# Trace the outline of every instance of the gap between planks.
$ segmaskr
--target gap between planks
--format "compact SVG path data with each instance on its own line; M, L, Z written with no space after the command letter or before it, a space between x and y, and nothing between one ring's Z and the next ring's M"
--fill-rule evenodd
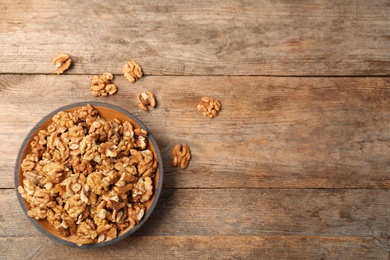
M349 74L341 75L334 75L326 74L322 75L316 74L311 75L281 74L143 74L143 77L268 77L273 78L271 77L278 78L278 77L285 78L390 78L390 74L382 74L376 75L372 74L354 75ZM4 73L0 72L0 76L5 75L12 75L35 76L68 76L66 75L73 76L93 76L97 73L66 73L58 75L54 73L20 73L16 72L14 73L8 72ZM111 73L115 76L123 76L123 74L117 73Z

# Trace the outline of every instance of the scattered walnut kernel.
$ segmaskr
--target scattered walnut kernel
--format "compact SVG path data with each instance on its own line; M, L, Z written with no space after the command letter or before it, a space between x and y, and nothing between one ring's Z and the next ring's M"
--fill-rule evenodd
M203 97L201 102L198 104L197 109L202 112L203 112L204 115L211 119L218 115L218 113L221 109L221 103L217 100L213 98L207 97Z
M149 105L153 107L155 107L156 103L154 96L151 92L147 91L139 94L137 94L138 105L142 110L147 111L148 111L148 107Z
M190 148L186 145L176 144L172 150L171 164L174 167L178 166L183 169L187 168L189 161L191 157L191 153Z
M134 82L143 76L143 74L140 65L134 61L130 61L124 65L123 70L124 75L126 79L127 79L131 82Z
M111 82L113 79L113 74L109 73L106 72L101 75L95 76L92 78L90 86L90 90L92 95L96 97L101 96L106 96L115 94L117 91L117 87L112 83Z
M122 230L133 227L140 222L146 209L145 203L153 197L153 180L158 163L152 151L148 149L148 135L147 130L136 128L128 121L122 123L118 118L111 121L104 120L92 106L88 105L72 112L61 111L52 118L53 122L45 129L39 131L30 144L32 152L26 156L21 164L21 168L24 178L21 186L17 190L29 205L28 216L37 220L46 219L55 229L60 236L67 237L71 235L76 236L76 241L78 245L103 242L116 238ZM112 79L110 75L105 74L105 78Z
M59 54L57 57L52 60L52 62L55 66L56 67L56 71L54 71L58 74L61 74L71 66L72 61L69 57L69 55L65 54Z

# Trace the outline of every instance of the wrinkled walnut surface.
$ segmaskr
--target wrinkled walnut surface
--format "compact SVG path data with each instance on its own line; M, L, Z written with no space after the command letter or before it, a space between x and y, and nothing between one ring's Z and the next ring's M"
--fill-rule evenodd
M178 166L183 169L187 168L189 161L191 157L191 153L190 148L186 145L176 144L173 148L171 154L171 165L174 167Z
M144 215L146 210L145 202L149 201L153 195L153 180L157 166L157 161L152 151L147 148L147 132L143 129L136 128L128 121L122 122L117 119L110 121L101 118L98 112L92 106L88 105L73 112L59 112L52 118L52 122L46 129L40 130L31 143L31 153L27 154L21 164L21 168L24 179L22 185L18 187L18 191L29 205L28 216L37 220L47 219L61 237L75 236L78 245L107 241L116 238L122 230L130 229L139 223Z
M72 61L69 57L69 55L65 54L60 54L52 60L52 62L55 66L56 67L56 71L54 71L58 74L61 74L65 72L70 66L72 62Z
M113 74L109 73L106 72L101 75L95 76L92 79L90 85L90 91L92 95L96 97L101 96L106 96L115 94L117 92L117 88L116 85L111 82L114 78Z
M143 76L143 74L140 65L134 61L129 61L124 65L122 70L126 79L130 82L134 82Z
M148 91L144 92L137 94L137 97L138 105L142 110L147 111L148 111L148 106L150 106L154 108L156 106L156 102L153 93L149 92L151 91Z
M203 97L201 102L198 104L197 109L203 113L206 116L211 119L212 118L216 117L221 109L221 103L216 99L208 97Z

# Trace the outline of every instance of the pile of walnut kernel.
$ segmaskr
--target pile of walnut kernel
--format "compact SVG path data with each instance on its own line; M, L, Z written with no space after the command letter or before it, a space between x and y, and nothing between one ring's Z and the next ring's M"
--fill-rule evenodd
M153 179L158 164L152 151L148 149L147 133L144 129L135 128L129 121L121 122L117 119L108 121L99 116L98 111L91 106L87 105L73 112L60 112L52 118L53 122L44 130L40 130L31 143L31 153L26 156L21 165L24 178L23 185L18 187L18 191L31 207L27 215L38 220L45 219L64 237L72 236L76 238L76 243L80 245L106 241L116 238L123 229L130 229L139 223L145 212L146 208L144 203L150 200L153 194Z

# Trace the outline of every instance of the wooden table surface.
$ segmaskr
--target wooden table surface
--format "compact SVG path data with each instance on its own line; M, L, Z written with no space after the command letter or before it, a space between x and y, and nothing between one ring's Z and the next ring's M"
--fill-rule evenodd
M389 259L390 247L390 0L348 0L344 1L317 0L171 1L77 1L37 1L1 0L0 8L0 259L11 259L297 259ZM33 227L18 204L14 184L14 167L17 154L25 136L42 117L61 106L80 101L101 101L122 107L143 121L156 138L162 152L164 169L164 185L158 205L146 224L132 236L114 245L96 249L81 249L62 246L47 238ZM104 72L112 72L119 90L114 96L93 98L89 90L90 78ZM188 169L182 170L170 166L170 150L177 142L190 145L192 156ZM205 118L196 108L202 96L214 97L222 102L222 112L214 119ZM146 75L134 84L123 78L122 66L129 60L137 60ZM136 94L147 89L155 94L158 106L146 113L137 107ZM74 61L73 67L61 75L56 75L51 61L58 53L68 53Z

